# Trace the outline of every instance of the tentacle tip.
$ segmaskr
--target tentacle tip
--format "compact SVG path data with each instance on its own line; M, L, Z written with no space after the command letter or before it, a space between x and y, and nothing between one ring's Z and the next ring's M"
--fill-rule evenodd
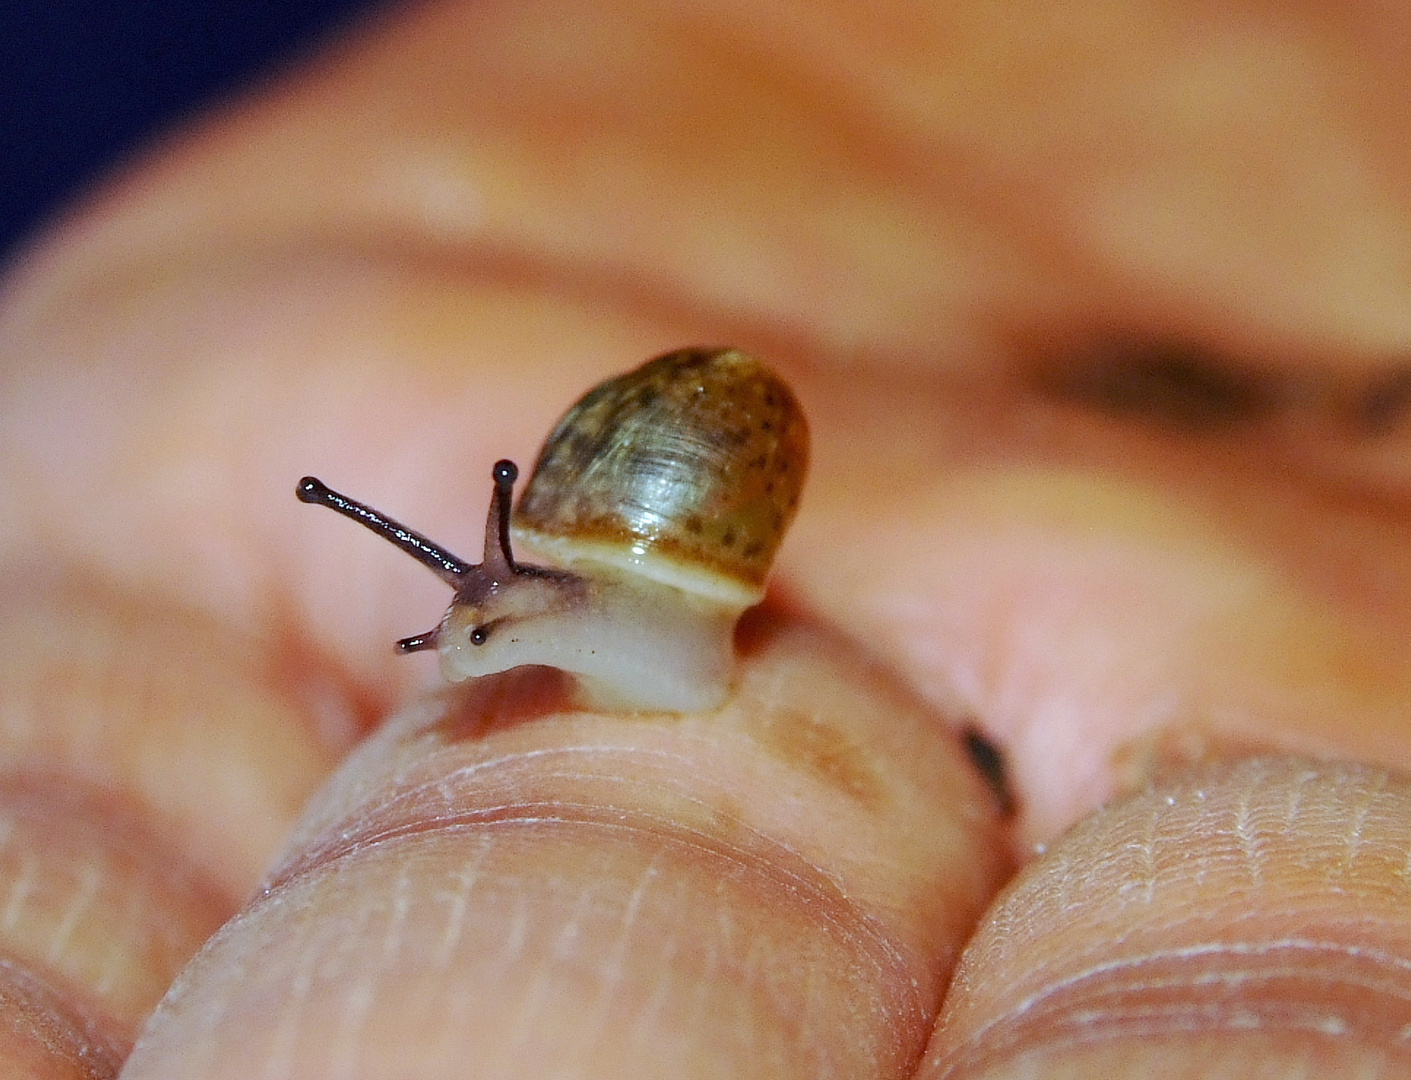
M399 655L403 655L434 648L437 642L438 630L434 630L398 640L395 644L396 651Z
M296 488L296 495L299 500L306 503L319 503L324 501L329 491L326 485L313 476L305 476L299 482Z
M492 472L492 478L497 487L508 487L514 484L518 477L518 468L512 460L503 459L495 463Z

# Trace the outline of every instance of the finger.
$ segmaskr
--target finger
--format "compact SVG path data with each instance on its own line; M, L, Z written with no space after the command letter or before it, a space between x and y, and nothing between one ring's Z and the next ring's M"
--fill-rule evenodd
M553 678L530 668L416 705L362 747L311 809L289 853L258 900L222 930L174 987L129 1061L124 1077L248 1074L363 1076L711 1076L901 1075L917 1057L953 955L1005 867L994 804L942 723L826 633L757 616L747 635L739 694L719 713L684 717L596 715L562 710Z
M601 293L625 281L645 309L700 312L783 336L830 360L885 359L913 368L992 372L1023 346L1061 345L1096 331L1146 331L1211 343L1274 365L1365 364L1403 347L1407 331L1406 217L1399 180L1407 164L1401 64L1382 12L1364 5L1316 12L1285 4L1229 13L1091 3L1077 21L1034 11L996 22L987 6L896 3L860 15L850 4L774 3L743 21L728 3L691 11L634 3L598 4L590 37L575 10L547 3L479 4L442 0L382 21L226 120L188 134L73 224L69 248L50 248L33 268L57 292L149 287L151 267L186 267L230 246L248 255L307 244L399 249L410 258L472 257ZM558 136L589 102L593 122Z
M1186 432L1027 391L1027 400L999 387L908 379L833 385L812 397L819 430L849 429L848 439L819 441L819 474L838 481L814 487L812 509L799 520L793 580L810 603L844 613L852 631L887 655L934 701L970 716L1005 749L1020 802L1018 825L1029 844L1049 839L1124 788L1141 787L1150 771L1172 763L1264 749L1367 760L1407 768L1411 686L1411 566L1405 558L1411 527L1404 505L1380 493L1301 469L1269 430L1248 422L1226 432Z
M27 1062L25 1076L113 1076L139 1026L181 966L249 891L331 754L299 719L298 698L261 667L249 642L169 605L126 597L91 583L58 583L49 568L0 580L0 975L0 1061Z
M1252 759L1175 778L1108 808L1067 835L1013 885L986 919L966 954L920 1077L1040 1076L1173 1076L1399 1075L1405 1072L1407 999L1411 994L1411 930L1407 923L1407 839L1411 786L1405 777L1372 767L1282 759Z

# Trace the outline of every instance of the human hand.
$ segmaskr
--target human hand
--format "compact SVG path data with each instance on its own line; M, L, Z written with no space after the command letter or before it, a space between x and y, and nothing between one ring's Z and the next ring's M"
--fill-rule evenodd
M396 13L304 72L175 141L29 255L10 276L0 317L4 819L0 1056L42 1076L111 1075L167 984L205 937L268 882L182 976L133 1055L125 1076L938 1076L1024 1062L1045 1075L1396 1067L1406 1018L1408 821L1411 672L1406 456L1396 403L1407 325L1404 66L1384 10L955 7L574 8L444 3ZM390 641L426 626L447 600L431 575L291 495L296 478L313 471L447 543L477 534L491 460L530 458L556 414L595 380L666 348L728 341L767 357L796 385L814 428L815 467L769 609L747 629L739 699L718 717L484 715L471 698L425 696L430 664L391 656ZM966 762L957 731L970 724L1004 748L1017 812L1004 820ZM939 1021L938 1004L966 942L971 946ZM391 713L322 790L339 757ZM996 904L1013 856L1029 863Z

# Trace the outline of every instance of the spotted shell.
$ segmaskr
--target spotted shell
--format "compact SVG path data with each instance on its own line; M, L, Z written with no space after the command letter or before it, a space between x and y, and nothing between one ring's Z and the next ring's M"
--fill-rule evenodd
M807 423L790 388L764 364L739 350L692 348L668 353L593 389L568 411L546 441L514 515L515 538L566 565L586 560L617 567L719 601L748 605L758 601L777 548L795 513L807 471L809 445Z

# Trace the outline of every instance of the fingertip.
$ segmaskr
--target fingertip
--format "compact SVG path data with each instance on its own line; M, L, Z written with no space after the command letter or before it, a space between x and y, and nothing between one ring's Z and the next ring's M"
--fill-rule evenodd
M941 721L829 634L795 623L759 630L745 664L738 698L719 712L697 716L613 716L573 712L533 691L534 670L457 689L410 709L365 743L314 803L266 893L214 939L176 984L133 1053L127 1076L153 1078L273 1067L306 1076L340 1075L347 1062L418 1076L654 1075L764 1077L901 1074L919 1055L953 957L1007 868L994 801ZM404 1063L407 1046L419 1048L414 1072Z
M966 949L921 1075L928 1078L1011 1074L1028 1069L1047 1075L1286 1075L1300 1067L1380 1077L1405 1070L1406 997L1411 996L1411 901L1406 852L1411 849L1411 780L1373 766L1283 758L1257 758L1200 768L1121 801L1076 827L1009 887Z
M327 487L315 477L305 475L298 483L296 487L296 496L302 503L316 503L321 502L328 491Z

